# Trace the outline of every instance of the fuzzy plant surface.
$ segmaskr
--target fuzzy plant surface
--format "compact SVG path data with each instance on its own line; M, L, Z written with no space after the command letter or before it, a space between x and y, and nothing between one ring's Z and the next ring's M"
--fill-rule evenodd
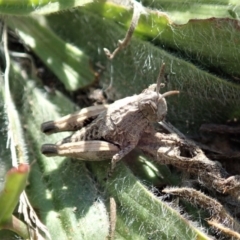
M35 212L34 219L29 216L32 233L38 239L173 239L222 239L221 233L212 231L204 221L209 216L203 211L184 202L184 211L168 198L160 198L156 188L161 189L166 186L181 186L184 182L179 172L162 165L153 164L151 160L134 154L128 157L137 164L130 171L125 162L120 162L111 178L106 181L110 161L96 162L87 162L61 157L46 157L40 153L41 145L45 143L54 143L66 136L66 132L46 137L40 130L41 124L46 121L56 119L84 107L83 103L78 106L74 97L78 91L86 89L98 82L103 89L107 89L111 81L112 86L108 94L112 101L139 93L151 84L156 82L160 65L166 62L165 87L160 91L179 90L180 96L169 98L167 120L186 135L196 136L202 123L217 123L222 124L240 119L239 81L240 77L240 33L239 22L240 6L238 1L214 1L197 0L189 2L185 1L143 1L137 5L141 8L141 15L129 45L110 60L105 56L104 47L112 51L117 47L118 41L124 38L130 24L133 13L131 1L95 1L31 0L15 1L0 1L2 36L6 30L1 52L1 70L4 77L0 79L1 106L1 154L0 163L1 191L6 185L7 171L15 164L31 163L31 169L25 191L31 211ZM0 239L14 239L13 232L26 239L25 235L13 228L0 231ZM38 73L43 68L51 76L47 79L42 79ZM26 226L30 226L25 213L21 217ZM116 203L116 212L110 203L112 197ZM10 216L18 216L12 207ZM24 183L17 189L22 191ZM0 221L0 229L4 226ZM112 211L117 216L111 216Z

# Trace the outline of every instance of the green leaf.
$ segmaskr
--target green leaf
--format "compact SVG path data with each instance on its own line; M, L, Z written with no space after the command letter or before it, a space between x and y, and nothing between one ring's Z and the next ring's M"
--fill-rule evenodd
M10 219L17 204L19 200L20 195L23 191L25 188L30 168L27 164L21 164L16 168L12 168L12 169L8 171L5 181L5 185L3 189L0 193L0 225L6 222Z
M178 212L159 199L158 199L132 175L128 169L122 163L118 165L116 170L111 178L106 181L104 177L108 170L109 166L104 163L94 164L96 163L90 163L91 167L98 180L108 191L109 196L114 197L117 203L117 211L116 240L120 235L126 239L173 239L176 235L180 239L209 239L206 234L194 227L191 222L182 217Z
M171 123L184 132L196 133L203 122L225 122L231 119L240 118L239 103L239 85L233 83L202 69L195 65L165 50L139 38L139 34L133 39L130 45L127 49L122 51L114 60L109 63L102 49L106 47L111 50L115 49L116 45L118 39L123 39L126 30L120 25L114 22L118 20L127 26L132 13L120 6L106 3L107 4L92 4L78 10L74 10L74 16L79 20L68 22L72 13L65 12L60 15L50 15L46 19L50 27L63 39L67 39L72 42L77 46L82 46L83 50L91 56L94 62L98 62L105 63L109 72L105 72L104 79L108 80L105 84L109 84L110 77L113 81L112 93L117 93L117 98L120 98L141 92L145 88L156 81L160 66L163 61L166 63L166 73L169 77L164 91L177 89L180 90L180 95L169 98L168 103L169 108L167 117L171 120ZM159 33L165 37L167 42L167 32L169 35L169 29L175 25L169 27L168 18L164 15L157 16L155 11L147 16L142 16L136 32L141 33L139 29L145 32L145 37L154 37L158 38ZM173 31L168 40L187 45L192 36L188 31L184 40ZM237 45L230 45L226 49L230 53L225 57L232 55L233 59L238 55ZM216 57L220 54L215 46L216 51L214 53ZM211 42L211 38L207 38L203 41ZM109 19L107 20L98 15L99 14ZM219 48L224 48L225 45L219 45ZM233 31L234 35L239 33ZM72 29L79 29L77 32ZM91 38L94 33L94 40ZM108 36L106 39L101 36ZM217 45L215 41L211 43ZM209 51L210 56L213 51ZM201 28L201 24L197 27Z
M63 133L55 136L46 137L43 133L40 133L40 126L42 122L51 119L55 119L59 116L75 109L74 104L57 91L55 94L47 93L43 88L39 89L33 81L21 75L21 69L18 64L13 62L12 83L11 92L17 92L14 99L18 104L18 111L23 116L22 120L22 124L27 126L25 135L31 147L28 149L29 159L37 159L37 163L33 164L29 179L30 184L26 190L32 205L38 212L41 220L47 227L53 239L66 239L70 237L84 239L104 239L108 234L108 216L104 200L84 163L59 157L53 158L47 158L41 154L40 149L42 144L48 142L55 142L67 135ZM56 105L52 102L60 102L62 105Z
M213 12L209 19L201 19L201 15L195 14L194 18L189 20L186 24L179 25L173 22L171 13L168 15L165 13L158 10L152 10L146 9L146 14L142 14L135 33L138 37L151 41L165 49L172 51L174 50L178 55L183 54L185 58L201 63L205 68L209 68L231 77L240 78L240 72L239 67L240 62L239 58L240 50L238 38L240 38L239 23L238 19L222 18L226 15L221 14L221 18L216 18L215 12L218 11L218 7L225 7L225 10L229 9L229 4L222 5L214 3L216 4ZM100 3L98 4L90 4L85 7L86 9L99 15L107 18L111 21L119 22L127 29L132 16L132 12L122 6L109 3L104 4ZM185 10L186 4L168 1L170 6L171 5L180 12L183 7ZM196 7L202 5L202 3L188 3L187 6ZM233 1L231 8L238 9L237 2ZM209 11L212 10L212 5L206 4ZM181 4L182 7L178 8Z
M164 0L166 1L158 0L152 1L147 0L143 0L142 3L144 6L148 6L153 9L157 9L167 13L173 22L178 23L182 24L187 22L191 19L205 19L214 17L217 18L239 18L240 15L239 2L238 0L231 0L227 1L223 0L208 0L188 1L184 1L178 0L180 1Z
M233 8L228 8L221 0L217 6L213 16L226 17L228 9L235 19L218 19L190 21L183 25L177 25L171 22L171 13L174 17L174 6L179 12L188 9L198 9L195 4L169 5L169 16L154 10L147 9L147 14L142 16L130 46L121 52L110 62L103 53L103 48L115 49L118 40L124 37L133 13L123 6L103 1L93 3L77 9L39 17L23 18L9 17L5 20L11 28L18 30L20 36L55 74L70 92L91 83L94 79L94 75L89 66L90 55L93 63L99 62L107 69L101 77L101 83L106 87L113 78L113 87L111 91L115 99L138 93L150 84L155 82L162 62L166 62L167 87L164 91L176 89L181 91L180 97L168 98L168 119L181 130L196 132L203 122L223 122L240 116L239 85L232 82L239 77L239 44L237 40L239 36L236 18L238 13L236 2L231 2ZM176 211L158 199L127 170L123 163L119 164L113 177L105 181L109 163L86 163L66 158L47 158L41 154L40 148L43 143L54 143L67 135L45 136L39 131L41 123L72 112L77 109L73 102L66 99L60 92L48 93L34 76L28 78L18 63L12 62L11 91L21 117L21 125L25 127L25 136L27 140L29 159L38 160L32 167L27 190L31 202L50 232L53 239L77 238L82 239L106 239L110 220L108 216L108 199L113 196L117 203L116 239L166 239L178 237L182 239L209 239L206 235ZM19 11L12 9L12 14L37 13L24 5L24 9ZM58 8L51 8L50 13L79 2L66 1ZM171 171L164 175L167 183L176 184L176 176L170 176ZM210 15L210 5L202 5L206 16ZM175 15L175 19L181 21L187 20L187 14L181 18ZM52 2L48 5L54 7L61 1ZM38 8L44 13L45 8L44 4ZM218 68L222 69L219 74Z
M48 228L53 238L61 236L63 238L71 236L73 238L79 237L86 239L105 239L108 235L108 227L109 223L107 211L107 204L106 199L110 196L114 197L117 201L119 207L117 211L117 234L124 239L134 236L140 239L151 236L162 236L164 240L168 236L175 236L177 233L188 238L185 239L192 239L197 236L202 239L208 239L206 235L191 225L191 223L182 218L176 211L170 208L164 203L158 200L139 182L123 167L119 166L111 180L107 184L104 180L107 174L108 163L96 163L91 164L94 174L97 178L97 182L93 179L91 174L85 164L80 162L58 157L54 158L47 158L40 153L40 145L47 142L54 142L61 138L64 134L47 137L42 134L36 134L39 130L41 122L50 119L54 119L59 115L59 111L63 112L69 111L69 107L73 108L73 104L60 94L52 95L39 90L32 81L23 79L18 65L14 62L13 66L14 72L14 77L19 81L12 81L12 92L18 91L19 95L16 95L15 101L19 103L18 108L23 117L23 124L27 126L27 137L31 143L31 149L29 149L30 159L32 155L39 160L33 165L31 174L29 179L31 183L27 189L27 192L34 207L37 208L42 220ZM57 106L51 103L54 98L63 104ZM162 231L167 221L171 222L165 231ZM101 190L106 188L107 192L104 195ZM174 223L179 225L174 232ZM148 220L150 215L153 220ZM24 105L20 102L24 101ZM139 231L140 226L142 230Z
M45 0L20 0L22 1L16 0L1 0L0 3L0 14L19 15L41 14L47 14L60 11L65 10L84 5L84 4L94 1L92 0L77 0L73 1L57 0L51 0L53 1Z
M40 25L39 21L32 18L23 18L9 17L7 20L8 25L12 28L17 30L20 36L28 46L32 48L33 50L42 60L55 74L62 82L66 88L68 90L72 91L90 84L95 80L95 75L91 67L90 58L86 55L78 48L66 41L64 41L56 35L48 28L46 24Z

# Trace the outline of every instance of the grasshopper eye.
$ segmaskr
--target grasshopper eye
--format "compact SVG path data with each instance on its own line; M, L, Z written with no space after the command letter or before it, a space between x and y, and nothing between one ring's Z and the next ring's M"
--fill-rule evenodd
M148 118L151 115L155 115L158 109L158 108L155 102L148 100L149 101L142 102L139 106L139 110L143 112L141 113L145 114L143 115Z

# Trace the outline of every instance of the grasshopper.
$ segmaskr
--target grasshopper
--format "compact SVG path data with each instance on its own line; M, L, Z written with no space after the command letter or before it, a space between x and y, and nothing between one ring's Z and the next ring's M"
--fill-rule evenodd
M109 105L95 106L83 109L79 112L69 115L54 121L49 121L42 124L41 128L44 133L49 134L64 131L76 131L70 136L65 138L56 144L44 144L42 147L42 153L48 156L58 155L63 156L68 156L88 160L101 160L111 157L111 172L115 168L116 163L136 147L143 133L147 131L152 124L163 120L167 113L167 105L165 97L179 93L179 91L170 91L163 94L159 93L165 65L163 63L156 84L151 85L140 94L120 99Z

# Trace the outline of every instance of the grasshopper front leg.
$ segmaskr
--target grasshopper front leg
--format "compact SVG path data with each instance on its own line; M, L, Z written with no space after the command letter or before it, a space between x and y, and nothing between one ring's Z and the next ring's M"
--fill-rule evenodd
M131 141L133 142L129 142L129 144L116 153L112 158L111 163L111 169L109 174L112 175L110 174L114 171L114 167L115 168L118 161L119 161L131 151L135 148L138 142L139 141Z

